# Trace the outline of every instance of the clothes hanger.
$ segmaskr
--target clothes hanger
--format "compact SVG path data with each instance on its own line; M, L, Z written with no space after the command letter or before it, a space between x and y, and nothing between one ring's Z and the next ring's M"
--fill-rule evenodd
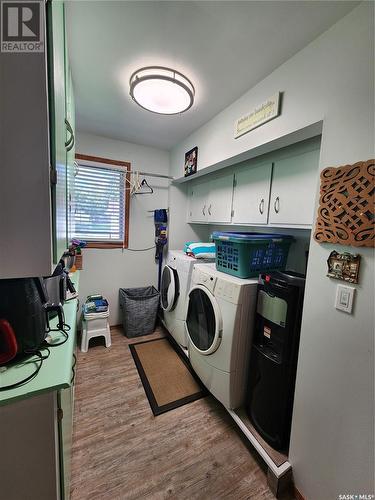
M146 179L145 178L141 181L140 186L140 188L141 190L134 193L139 195L142 194L153 194L154 190L153 189L148 183ZM146 187L148 190L146 191L141 189Z
M131 182L132 185L130 193L132 195L136 194L136 192L140 189L139 174L138 172L133 172L134 178L133 182Z

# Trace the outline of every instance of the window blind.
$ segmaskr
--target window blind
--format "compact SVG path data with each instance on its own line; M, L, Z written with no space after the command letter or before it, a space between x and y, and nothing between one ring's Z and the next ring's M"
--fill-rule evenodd
M103 242L123 242L124 238L125 206L125 178L126 170L122 170L110 168L94 166L81 165L80 163L78 173L75 178L75 237L83 240Z

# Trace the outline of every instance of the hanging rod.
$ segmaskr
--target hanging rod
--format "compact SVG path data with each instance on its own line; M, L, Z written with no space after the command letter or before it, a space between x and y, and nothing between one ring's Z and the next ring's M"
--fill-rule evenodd
M174 180L174 177L166 175L153 173L140 171L131 171L131 170L127 173L134 175L136 174L146 176L152 177L163 178L167 179Z
M163 178L172 180L176 179L174 177L166 175L153 173L140 171L134 171L130 170L129 172L128 170L128 174L135 175L135 174L147 176L152 177ZM74 161L74 165L76 170L75 172L75 176L77 175L79 167L79 163L76 161Z

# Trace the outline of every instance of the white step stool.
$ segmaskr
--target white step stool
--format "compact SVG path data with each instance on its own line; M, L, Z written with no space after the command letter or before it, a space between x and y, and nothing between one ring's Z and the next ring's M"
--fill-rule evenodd
M93 313L84 315L82 322L81 352L87 352L89 345L89 340L94 337L105 336L105 346L110 348L111 344L111 339L109 323L109 310L103 313Z

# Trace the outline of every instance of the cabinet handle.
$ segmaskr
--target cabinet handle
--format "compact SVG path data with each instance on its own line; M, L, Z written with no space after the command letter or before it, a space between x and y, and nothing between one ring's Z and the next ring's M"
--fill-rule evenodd
M205 217L206 214L205 211L206 205L204 205L202 209L202 213Z
M75 139L73 130L68 120L66 119L65 118L65 122L67 130L71 135L70 137L65 143L66 150L69 151L74 147Z
M279 213L280 207L280 202L279 197L276 197L274 204L274 209L276 213Z
M65 146L66 148L69 147L73 139L73 131L71 126L68 120L65 117L65 123L67 131L71 134L70 135L69 139L65 142Z
M260 214L263 214L264 212L264 198L262 198L259 204L259 210Z
M73 133L72 140L72 141L70 145L67 149L67 152L71 151L73 148L75 144L75 137Z
M211 205L210 203L208 210L208 213L211 217Z
M71 384L73 384L75 379L75 375L76 375L75 369L77 361L76 355L73 352L73 360L72 371Z

